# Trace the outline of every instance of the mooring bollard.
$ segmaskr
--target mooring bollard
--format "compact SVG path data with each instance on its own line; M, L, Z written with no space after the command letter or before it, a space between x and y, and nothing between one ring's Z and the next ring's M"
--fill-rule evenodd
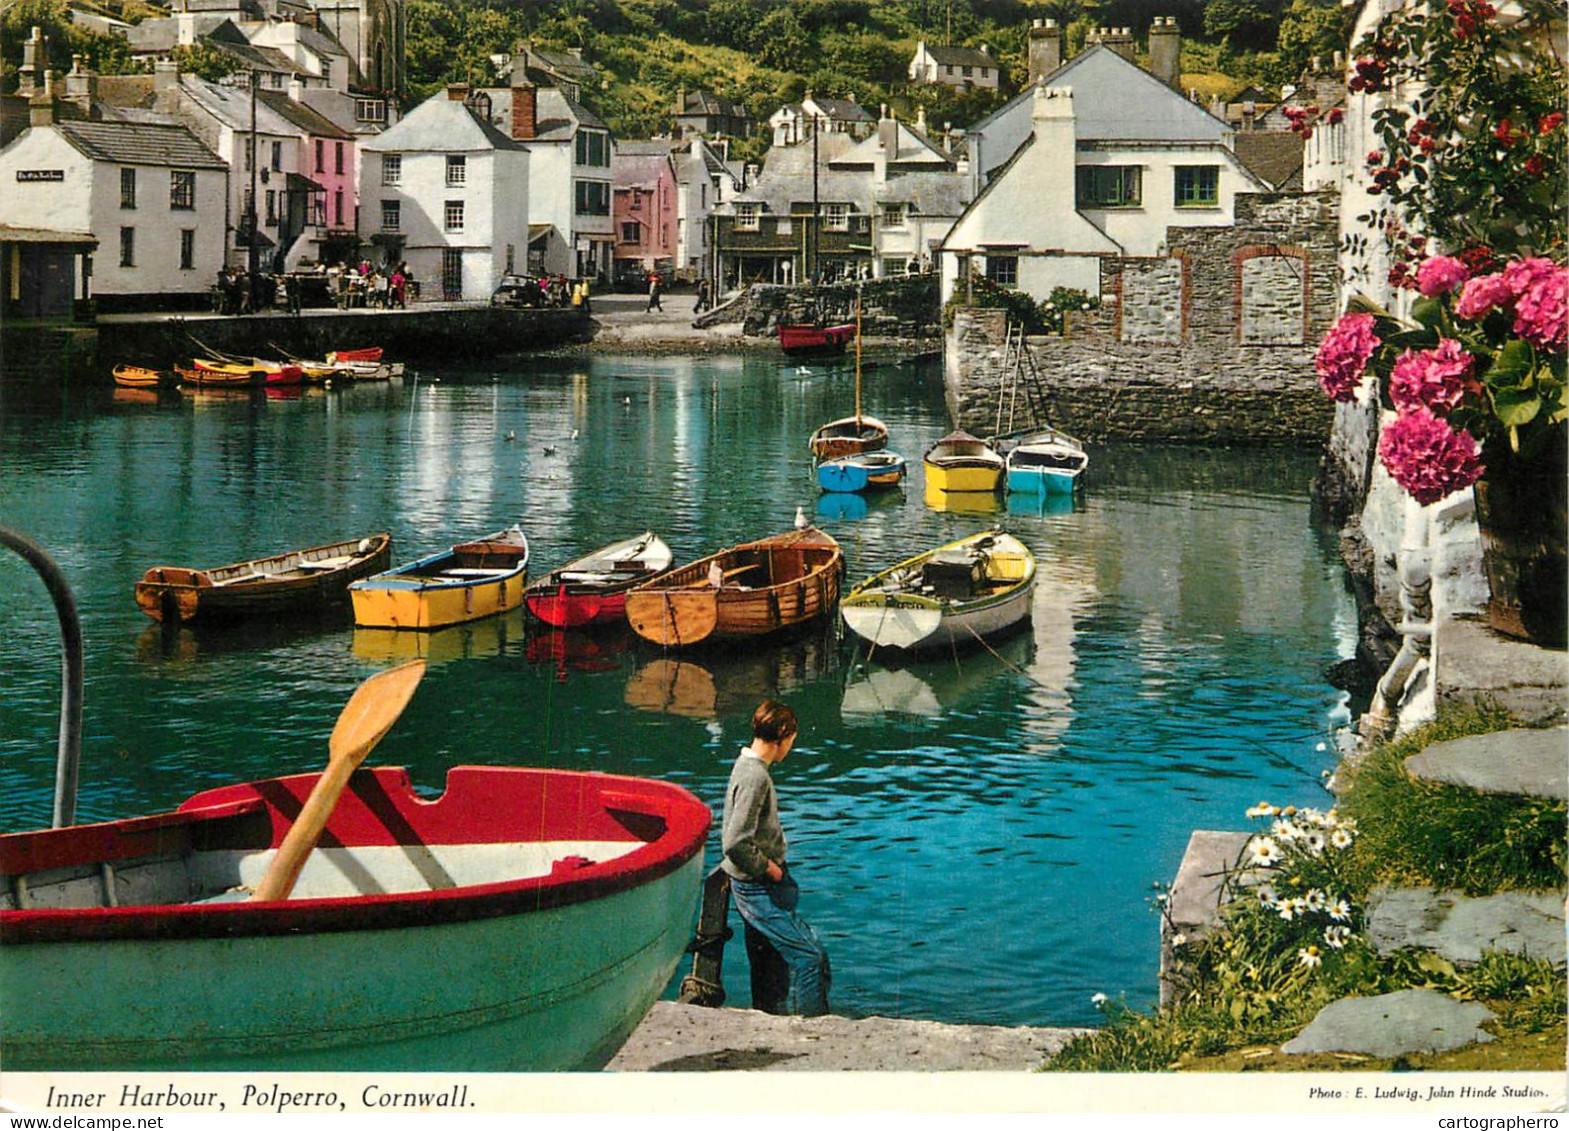
M721 977L725 943L734 935L727 922L730 899L730 877L720 868L716 868L705 878L696 935L688 949L694 954L691 972L682 980L678 1003L714 1007L722 1006L726 998ZM769 1013L782 1013L790 985L788 964L764 935L747 925L744 936L750 969L753 1008Z

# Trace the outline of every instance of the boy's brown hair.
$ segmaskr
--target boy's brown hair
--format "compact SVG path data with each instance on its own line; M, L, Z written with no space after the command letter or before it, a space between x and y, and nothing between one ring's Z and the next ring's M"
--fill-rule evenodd
M770 699L762 702L756 709L752 717L752 733L754 738L770 742L779 742L798 731L798 723L794 711L786 704Z

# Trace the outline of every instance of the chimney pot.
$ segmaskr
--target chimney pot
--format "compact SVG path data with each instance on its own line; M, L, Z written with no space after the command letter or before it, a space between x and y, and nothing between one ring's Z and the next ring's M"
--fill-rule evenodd
M510 136L515 140L531 140L537 136L537 86L532 83L521 83L513 86L511 90L511 109Z
M468 83L449 83L446 87L447 98L451 101L462 102L466 100L470 92L470 87Z

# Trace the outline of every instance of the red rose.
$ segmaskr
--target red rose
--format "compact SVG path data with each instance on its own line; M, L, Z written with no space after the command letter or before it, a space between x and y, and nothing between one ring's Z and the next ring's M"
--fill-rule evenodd
M1544 171L1545 165L1543 158L1539 155L1532 155L1524 162L1523 167L1525 172L1534 177L1540 177Z
M1545 135L1561 126L1566 118L1564 113L1555 111L1543 117L1538 124L1538 134Z

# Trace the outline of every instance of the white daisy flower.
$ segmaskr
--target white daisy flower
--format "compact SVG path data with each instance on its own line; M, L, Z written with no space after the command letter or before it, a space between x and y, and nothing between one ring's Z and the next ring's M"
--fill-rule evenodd
M1300 832L1299 828L1291 821L1284 819L1277 819L1272 823L1271 832L1284 841L1289 841L1297 838Z
M1098 992L1092 996L1091 1001L1093 1005L1099 1006L1108 1001L1108 996L1102 992Z
M1300 948L1297 953L1298 963L1302 967L1312 968L1320 966L1322 962L1321 953L1317 947L1311 946Z
M1333 925L1325 929L1324 937L1326 944L1335 949L1342 949L1351 936L1350 928L1343 925Z
M1327 843L1322 833L1313 829L1302 838L1310 853L1316 857L1322 854Z
M1346 828L1340 827L1335 829L1330 833L1329 844L1338 849L1348 848L1354 840L1354 834Z
M1268 866L1280 860L1284 856L1275 841L1267 837L1256 837L1250 841L1248 847L1250 864L1261 866Z
M1172 937L1171 944L1173 948L1180 947L1186 944L1188 940L1185 934L1178 933Z
M1278 809L1267 801L1262 801L1246 810L1245 815L1250 818L1273 816L1278 813Z
M1316 912L1323 910L1328 902L1325 893L1318 889L1310 889L1305 898L1306 910Z
M1336 899L1329 902L1327 909L1330 918L1339 921L1345 922L1351 919L1351 909L1349 903L1343 899Z
M1277 913L1281 919L1289 922L1295 918L1298 913L1293 900L1287 899L1281 899L1274 906Z

